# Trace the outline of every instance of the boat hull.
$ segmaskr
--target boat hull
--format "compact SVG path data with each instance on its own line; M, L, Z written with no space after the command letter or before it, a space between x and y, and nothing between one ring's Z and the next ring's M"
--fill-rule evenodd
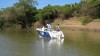
M37 31L39 35L39 37L43 38L47 38L51 39L51 37L48 32L37 30Z
M59 39L64 38L64 35L62 31L53 31L55 30L49 31L45 31L38 28L36 29L39 35L39 37L43 38L47 38L50 39L55 38Z

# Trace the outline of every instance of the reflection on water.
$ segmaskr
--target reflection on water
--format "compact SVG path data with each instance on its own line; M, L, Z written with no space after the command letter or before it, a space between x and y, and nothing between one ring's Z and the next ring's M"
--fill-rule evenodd
M60 48L63 43L64 39L59 39L61 40L57 39L50 39L49 41L48 39L48 43L47 46L48 44L48 49L51 49L53 47L51 46L56 46L56 48ZM44 50L44 43L45 45L44 39L41 39L42 47Z
M53 45L57 45L57 48L61 46L63 44L64 40L65 39L51 39L48 44L49 46L49 47Z
M64 43L64 39L59 39L61 40L57 39L50 39L52 40L44 39L38 39L40 40L36 41L36 47L35 51L36 49L36 54L34 55L41 56L81 56L79 55L89 56L84 52L85 53L80 52L77 48L72 46L72 45L67 44L66 46ZM37 53L37 51L38 51L38 52ZM80 53L81 53L81 54L80 55Z
M50 54L54 55L58 55L56 54L51 53L54 52L57 50L61 51L59 50L62 46L64 41L64 39L59 39L61 40L57 39L49 39L51 40L45 39L38 39L40 40L36 41L37 46L36 44L36 50L38 51L37 54L39 54L39 53L43 56L47 55L50 56L52 55ZM54 51L54 49L55 49L55 50ZM40 50L42 51L39 51Z

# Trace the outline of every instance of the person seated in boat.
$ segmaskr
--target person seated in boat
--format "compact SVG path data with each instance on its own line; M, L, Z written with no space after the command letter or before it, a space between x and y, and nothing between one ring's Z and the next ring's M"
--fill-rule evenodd
M45 31L45 27L43 25L42 30L43 31Z
M59 22L56 27L56 31L60 31L60 29Z
M49 32L50 31L52 30L52 25L51 24L47 24L47 28Z
M44 25L43 24L42 31L47 31L47 27Z

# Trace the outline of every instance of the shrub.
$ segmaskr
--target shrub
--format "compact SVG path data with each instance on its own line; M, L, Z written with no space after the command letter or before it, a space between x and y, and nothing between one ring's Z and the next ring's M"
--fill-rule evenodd
M95 19L98 20L100 20L100 18Z
M82 25L84 25L92 21L93 19L87 16L85 17L84 17L80 20Z

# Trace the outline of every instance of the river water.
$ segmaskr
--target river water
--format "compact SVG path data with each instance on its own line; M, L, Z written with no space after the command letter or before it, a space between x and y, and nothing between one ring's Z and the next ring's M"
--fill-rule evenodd
M32 32L23 31L19 31L13 32L15 31L7 32L1 31L0 34L0 56L100 56L100 32L96 32L80 31L75 31L67 30L63 30L65 37L65 38L61 40L53 39L52 40L46 39L39 39L37 35L38 34L36 34Z

